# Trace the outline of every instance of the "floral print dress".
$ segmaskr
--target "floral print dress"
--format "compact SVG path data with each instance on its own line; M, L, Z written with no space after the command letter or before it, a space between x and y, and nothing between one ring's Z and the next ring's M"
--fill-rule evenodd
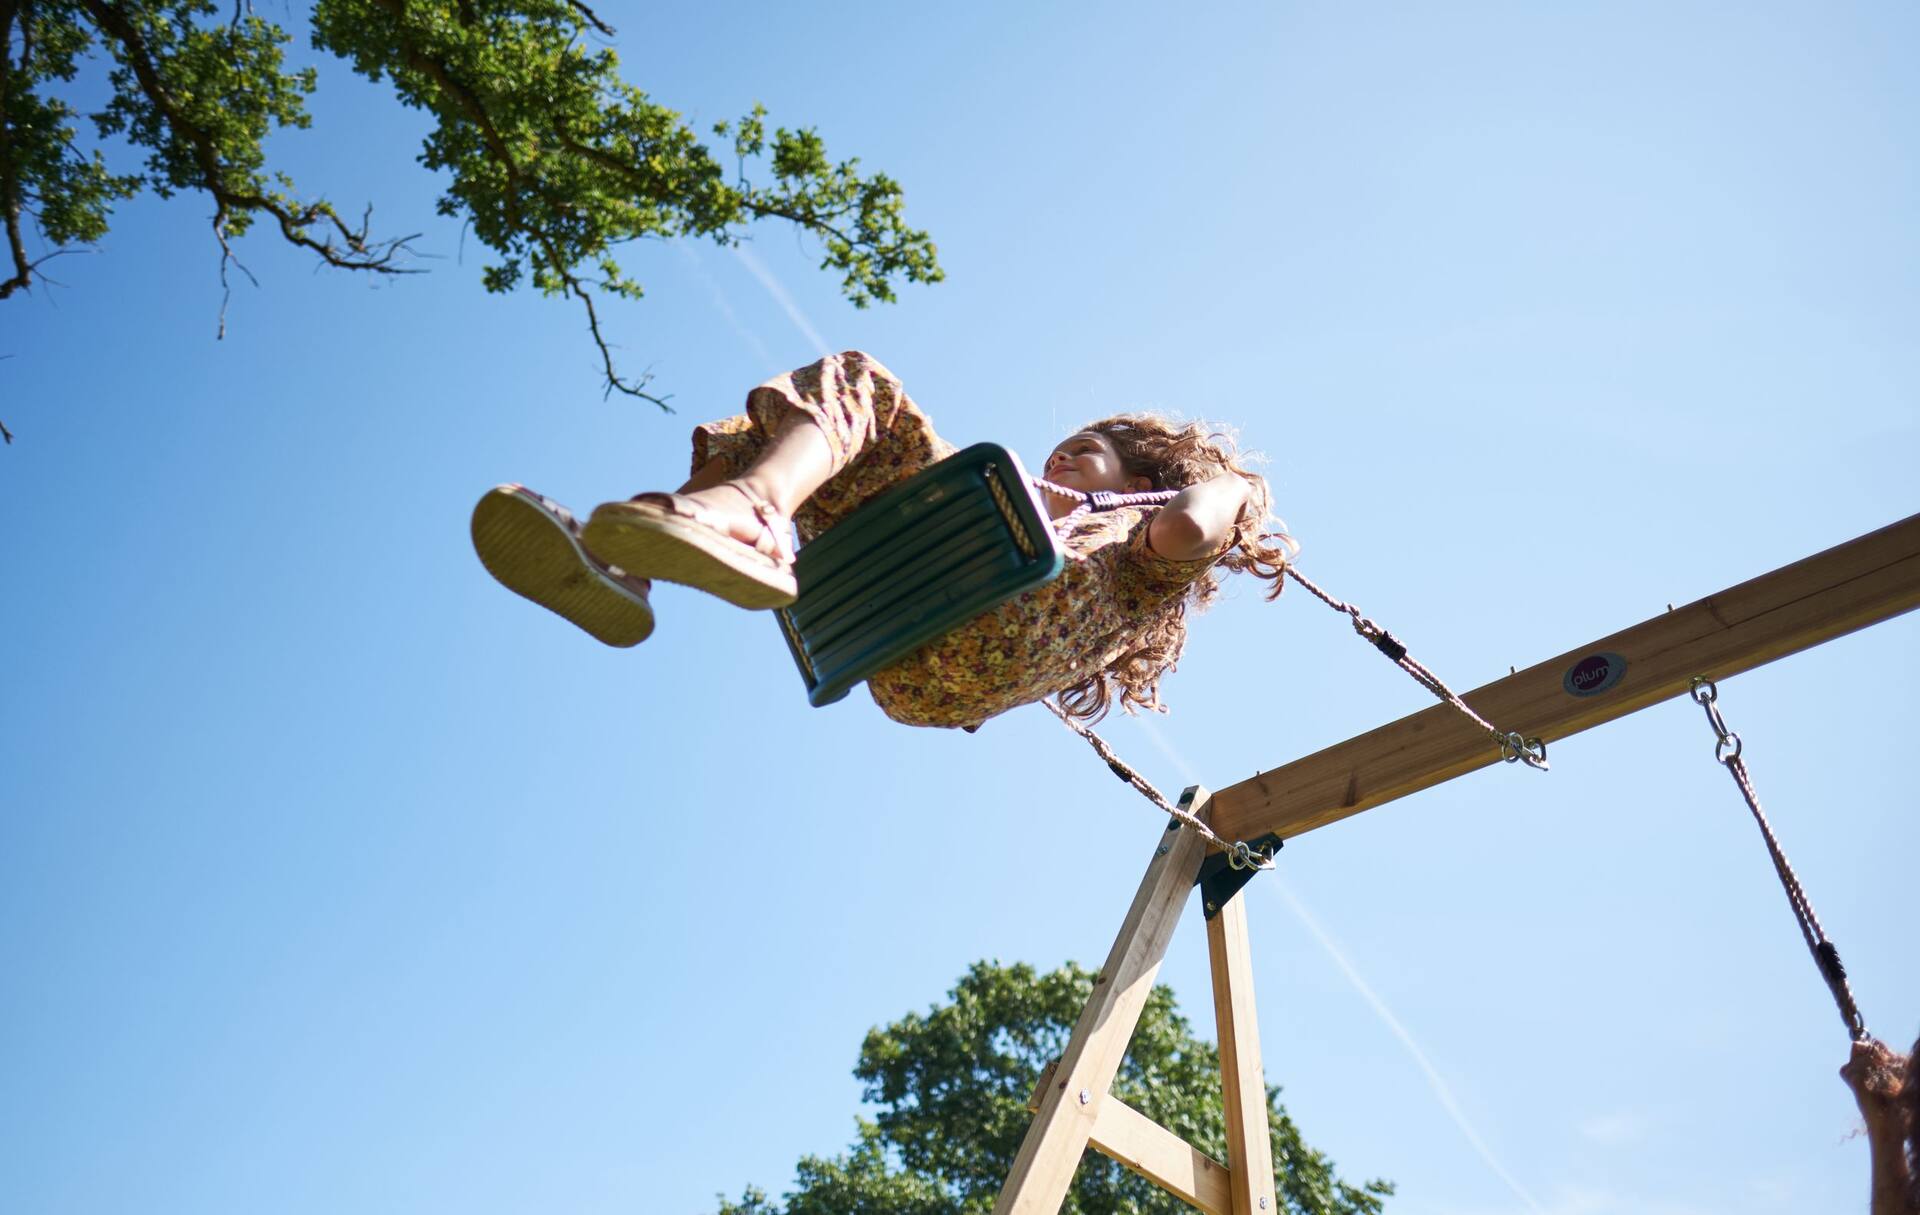
M1147 543L1148 509L1138 507L1072 515L1055 523L1067 560L1060 576L1019 595L869 677L872 698L890 718L908 725L974 728L993 716L1069 688L1110 664L1212 565L1217 556L1177 562L1155 554ZM857 351L829 357L769 381L748 394L746 414L698 426L693 435L693 467L718 459L733 473L744 472L792 410L801 410L819 424L833 452L833 475L794 516L803 543L817 536L871 497L953 453L889 371L872 357Z

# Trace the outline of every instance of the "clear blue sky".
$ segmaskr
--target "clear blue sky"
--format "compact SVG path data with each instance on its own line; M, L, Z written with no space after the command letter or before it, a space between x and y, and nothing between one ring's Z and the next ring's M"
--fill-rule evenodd
M904 182L911 219L934 232L951 280L866 313L844 305L806 242L770 226L743 257L708 246L634 250L647 300L608 308L608 329L679 412L602 397L580 316L565 302L482 294L479 251L431 213L435 184L412 164L422 124L328 60L311 130L277 142L296 178L436 254L429 276L370 285L250 236L224 342L204 200L128 204L99 252L50 264L62 284L0 306L0 417L19 437L0 463L0 1210L26 1212L702 1212L748 1183L784 1190L797 1155L842 1148L860 1105L850 1066L866 1029L937 1001L972 960L1098 961L1153 845L1157 816L1037 708L965 735L892 726L863 698L808 710L772 623L669 589L653 641L610 652L495 587L469 552L466 513L488 485L519 479L578 507L678 480L690 424L734 411L753 383L833 347L879 354L956 441L995 437L1036 456L1077 422L1122 407L1159 407L1235 422L1267 465L1309 573L1389 625L1445 677L1467 688L1914 512L1920 439L1920 14L1909 4L824 6L605 5L632 79L705 124L760 103ZM1864 1210L1867 1152L1838 1069L1847 1044L1698 710L1678 700L1555 746L1550 776L1500 766L1300 839L1250 895L1267 1068L1307 1135L1352 1178L1393 1178L1404 1215L1795 1212ZM1850 965L1871 1026L1903 1045L1920 1023L1911 911L1920 619L1907 617L1726 682L1721 696L1780 834ZM1425 696L1304 595L1266 606L1247 588L1198 624L1163 719L1110 732L1161 786L1226 785L1424 706ZM1202 1025L1209 998L1198 917L1177 935L1164 975Z

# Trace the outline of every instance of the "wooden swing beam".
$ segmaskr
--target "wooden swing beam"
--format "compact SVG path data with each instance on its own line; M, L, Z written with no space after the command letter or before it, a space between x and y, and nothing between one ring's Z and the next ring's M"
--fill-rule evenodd
M1725 678L1920 607L1920 513L1465 693L1462 699L1498 727L1549 743L1687 692L1691 677ZM1449 705L1440 704L1220 790L1213 796L1211 826L1226 839L1254 839L1269 832L1291 838L1499 761L1497 749ZM1580 695L1571 690L1578 678L1592 679L1624 662L1610 686Z

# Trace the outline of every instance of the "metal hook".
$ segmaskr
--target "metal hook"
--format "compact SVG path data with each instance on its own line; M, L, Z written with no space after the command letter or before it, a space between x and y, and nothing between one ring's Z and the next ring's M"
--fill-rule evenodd
M1517 731L1510 731L1498 737L1498 743L1503 761L1508 763L1525 762L1529 767L1544 771L1550 770L1546 755L1546 744L1538 737L1526 738Z

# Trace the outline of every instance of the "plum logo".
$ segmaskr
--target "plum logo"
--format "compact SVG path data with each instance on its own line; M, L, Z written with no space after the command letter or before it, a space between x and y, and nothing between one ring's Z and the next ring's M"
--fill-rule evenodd
M1600 652L1583 657L1569 668L1563 678L1563 687L1571 695L1578 697L1594 696L1613 688L1623 676L1627 663L1623 656L1610 652Z

